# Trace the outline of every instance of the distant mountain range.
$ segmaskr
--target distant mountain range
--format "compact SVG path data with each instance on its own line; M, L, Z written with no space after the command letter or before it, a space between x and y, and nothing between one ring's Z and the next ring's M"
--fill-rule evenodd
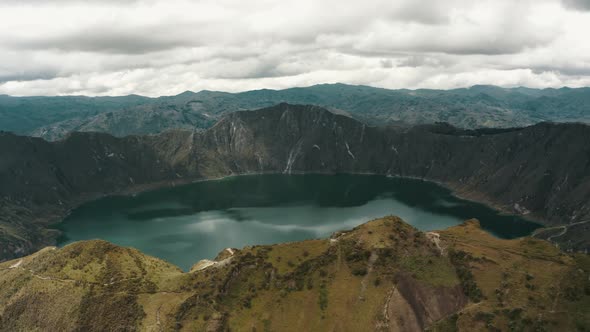
M325 84L308 87L279 90L257 90L239 93L204 91L196 93L188 91L175 96L151 98L134 95L118 97L93 97L73 96L51 97L12 97L0 94L0 130L40 137L50 140L60 139L73 131L97 131L119 136L159 133L171 129L207 129L224 115L233 111L257 109L274 105L282 102L322 106L334 112L343 114L371 125L395 124L400 125L428 124L438 122L446 122L455 126L468 129L487 127L503 128L525 126L545 121L562 122L590 122L590 88L533 89L529 88L505 88L483 85L451 90L408 89L396 90L340 84Z

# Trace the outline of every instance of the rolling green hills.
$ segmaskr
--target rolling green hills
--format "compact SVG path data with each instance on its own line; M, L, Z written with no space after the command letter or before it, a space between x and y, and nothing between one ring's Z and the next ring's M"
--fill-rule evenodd
M71 131L98 131L120 136L135 134L155 134L169 129L208 128L227 113L242 110L249 110L272 106L282 102L322 106L334 112L345 114L371 125L394 124L412 125L446 122L458 127L470 129L482 127L516 127L530 125L544 121L567 122L590 122L590 88L568 88L556 89L502 88L494 86L474 86L470 88L447 90L395 90L340 84L324 84L309 87L280 90L259 90L236 93L205 91L195 93L188 91L175 96L149 98L132 95L119 97L17 97L0 96L0 130L41 137L51 140L61 139Z

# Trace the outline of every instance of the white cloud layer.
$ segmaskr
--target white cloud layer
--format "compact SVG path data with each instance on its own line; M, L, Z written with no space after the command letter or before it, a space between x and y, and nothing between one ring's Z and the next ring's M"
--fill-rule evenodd
M153 96L177 94L185 90L212 90L241 91L260 88L283 88L333 82L370 85L391 88L450 88L481 84L540 87L590 86L590 45L587 41L587 33L590 29L590 0L446 0L365 0L361 1L311 0L287 1L265 0L118 0L56 1L34 0L6 0L0 2L0 93L15 95L59 95L66 94L109 95L140 94Z

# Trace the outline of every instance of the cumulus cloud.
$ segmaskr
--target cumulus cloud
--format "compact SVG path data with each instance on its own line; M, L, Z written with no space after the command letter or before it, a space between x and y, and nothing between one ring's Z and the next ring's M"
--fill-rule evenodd
M187 90L212 89L235 91L262 88L282 88L332 82L373 85L390 88L451 88L475 84L526 85L542 87L587 85L590 65L590 50L584 32L590 30L590 14L588 1L576 0L486 0L477 2L466 0L369 0L344 2L333 0L302 0L295 2L272 0L239 1L235 0L173 0L77 1L7 0L0 3L0 93L20 95L59 94L115 95L135 93L153 96L178 93Z

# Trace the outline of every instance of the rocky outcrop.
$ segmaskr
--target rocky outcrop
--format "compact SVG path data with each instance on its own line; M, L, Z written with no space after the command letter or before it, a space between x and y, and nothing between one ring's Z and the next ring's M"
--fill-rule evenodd
M544 123L524 128L496 130L459 130L444 124L411 127L372 127L345 116L337 115L318 107L282 104L267 109L231 113L205 132L173 131L151 136L131 136L119 138L97 133L74 133L61 141L50 143L41 139L19 136L7 133L0 134L0 218L0 240L3 248L15 248L1 254L3 258L17 257L51 242L55 234L43 232L49 222L59 220L70 208L95 197L236 174L264 173L369 173L420 178L439 182L451 188L461 196L486 203L506 212L527 215L551 226L576 223L577 232L551 238L566 248L581 250L588 248L590 236L585 222L590 216L590 126L581 124L560 124Z
M391 294L390 303L388 307L388 315L392 328L390 330L402 331L419 330L423 330L435 322L456 312L468 304L468 300L460 286L452 287L434 287L423 284L410 276L401 274L397 279L397 285Z

